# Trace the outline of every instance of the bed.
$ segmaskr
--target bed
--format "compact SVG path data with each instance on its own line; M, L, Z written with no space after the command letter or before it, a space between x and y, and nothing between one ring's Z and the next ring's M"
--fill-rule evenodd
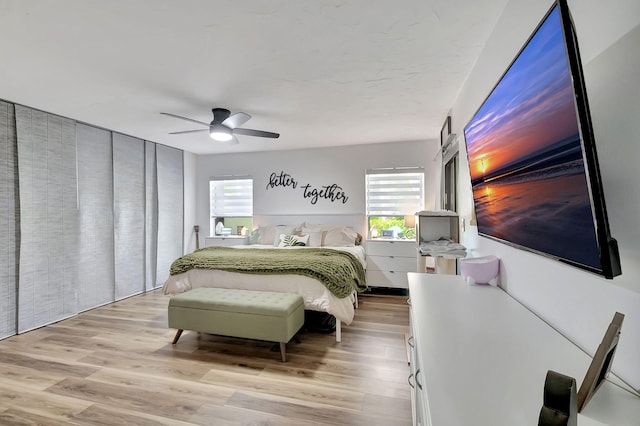
M357 293L366 290L364 274L366 264L364 247L360 244L361 236L350 227L330 224L318 225L303 223L298 225L260 226L252 233L249 245L226 247L206 247L176 259L171 266L171 274L163 286L164 294L174 294L200 287L215 287L296 293L304 298L305 309L329 313L336 318L336 341L341 342L341 326L350 324L354 316Z

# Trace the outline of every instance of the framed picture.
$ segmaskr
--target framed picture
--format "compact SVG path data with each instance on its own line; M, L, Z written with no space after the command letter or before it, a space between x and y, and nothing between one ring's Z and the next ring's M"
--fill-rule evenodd
M616 312L593 358L578 392L577 399L577 409L580 413L584 407L606 379L609 373L618 343L624 316L621 312Z
M451 133L451 116L447 116L447 117L445 121L441 130L440 138L441 142L441 147L447 139L447 138Z

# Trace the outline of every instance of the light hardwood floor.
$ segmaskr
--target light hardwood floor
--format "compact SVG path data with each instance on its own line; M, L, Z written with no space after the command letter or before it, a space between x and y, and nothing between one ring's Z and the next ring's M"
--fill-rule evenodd
M272 343L214 336L185 331L177 345L170 344L176 331L167 328L167 297L157 290L98 308L49 326L0 341L0 425L248 425L411 425L410 388L406 380L409 373L404 336L408 330L409 314L405 296L365 294L360 296L360 306L351 325L343 327L342 343L335 343L334 335L303 332L299 334L300 343L290 342L287 346L287 363L280 362L280 353L272 350Z

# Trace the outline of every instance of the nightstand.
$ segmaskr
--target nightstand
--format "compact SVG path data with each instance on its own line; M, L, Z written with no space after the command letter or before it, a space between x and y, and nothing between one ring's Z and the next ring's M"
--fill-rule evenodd
M247 245L249 240L249 236L227 235L223 236L204 237L204 247L221 246L228 246L243 245Z
M377 239L371 239L366 241L365 245L367 265L366 273L367 285L373 287L408 288L407 272L416 272L417 267L416 262L416 254L417 246L415 240Z

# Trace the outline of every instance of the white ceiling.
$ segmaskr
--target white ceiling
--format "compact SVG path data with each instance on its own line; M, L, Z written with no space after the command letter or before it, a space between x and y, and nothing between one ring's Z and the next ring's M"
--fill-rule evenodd
M0 0L0 98L134 136L198 153L243 152L385 142L437 139L446 115L508 0L56 0ZM168 136L169 132L199 128L197 125L159 114L168 112L207 122L211 121L211 107L221 107L254 116L243 127L281 133L279 140L240 136L240 145L218 145L204 133Z

